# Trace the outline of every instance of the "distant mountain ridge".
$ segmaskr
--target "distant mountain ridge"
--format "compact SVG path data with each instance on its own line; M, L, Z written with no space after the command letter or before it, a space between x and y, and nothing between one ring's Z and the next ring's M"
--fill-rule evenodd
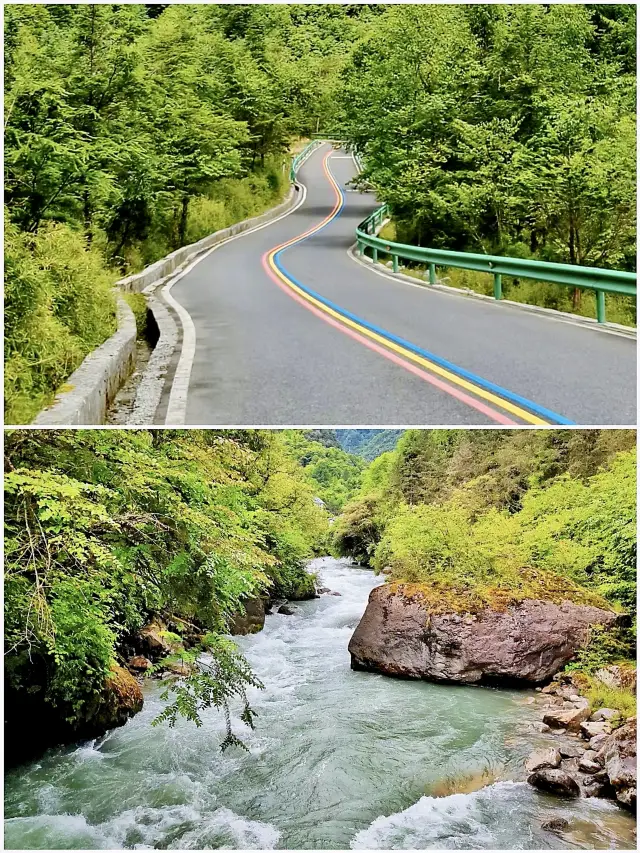
M334 431L337 439L342 449L371 461L385 452L394 449L399 439L405 430L401 429L338 429Z
M398 440L405 430L401 429L313 429L304 431L305 437L310 441L315 441L327 447L337 448L371 461L383 453L394 449Z

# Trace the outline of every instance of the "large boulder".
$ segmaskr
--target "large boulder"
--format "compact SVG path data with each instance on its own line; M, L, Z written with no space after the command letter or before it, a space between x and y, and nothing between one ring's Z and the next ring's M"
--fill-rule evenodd
M617 800L622 804L630 808L635 808L636 800L637 774L636 753L637 729L636 718L633 717L611 734L607 738L598 753L598 758L603 764L610 783L615 792Z
M573 777L563 770L549 767L543 767L530 775L527 779L528 783L541 790L560 796L574 798L580 797L581 792L579 784Z
M263 599L259 598L252 598L244 601L244 606L245 610L244 614L236 614L230 627L230 633L234 635L244 635L256 633L263 629L265 621L265 603Z
M486 680L503 679L536 684L549 679L568 662L586 642L591 624L612 625L617 619L616 613L591 606L577 605L567 601L560 604L537 600L526 600L502 610L486 609L476 615L452 613L435 614L430 611L423 595L412 586L400 584L378 586L371 592L366 610L349 643L352 668L376 671L389 675L424 679L442 682L472 683Z
M545 713L543 717L543 723L547 725L551 728L562 729L566 729L573 732L579 732L582 723L588 719L590 712L588 707L566 709L562 708L552 709Z

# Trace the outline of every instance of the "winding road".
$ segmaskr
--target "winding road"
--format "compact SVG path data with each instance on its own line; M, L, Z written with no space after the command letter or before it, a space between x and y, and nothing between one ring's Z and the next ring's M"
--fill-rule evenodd
M350 253L356 226L376 205L375 197L348 188L358 169L348 153L323 143L309 158L298 173L298 201L293 210L271 223L227 241L197 261L171 283L169 300L182 321L182 345L161 397L155 422L177 425L456 425L635 424L636 344L632 338L501 303L483 301L397 279L357 260Z

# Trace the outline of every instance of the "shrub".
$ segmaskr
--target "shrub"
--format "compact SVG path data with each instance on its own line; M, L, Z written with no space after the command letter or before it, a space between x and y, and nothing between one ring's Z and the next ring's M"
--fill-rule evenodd
M38 235L22 234L5 216L5 421L9 423L28 423L53 397L56 390L88 353L107 339L116 330L115 299L111 289L115 276L107 271L98 252L87 247L83 238L66 225L52 224L44 227Z

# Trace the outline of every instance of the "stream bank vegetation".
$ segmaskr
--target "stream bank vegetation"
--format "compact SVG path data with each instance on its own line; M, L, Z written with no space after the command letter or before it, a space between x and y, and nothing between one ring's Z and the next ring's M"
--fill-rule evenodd
M113 699L132 712L139 710L142 698L135 680L124 668L140 641L161 651L169 668L179 662L178 674L188 676L175 685L160 719L174 723L180 714L199 725L201 709L214 705L228 714L228 704L258 682L227 633L247 602L258 597L307 598L315 595L314 578L304 570L307 558L327 550L328 512L315 501L315 490L281 432L253 430L72 430L8 432L5 443L5 670L9 752L26 748L20 733L29 730L34 749L87 736L94 737L122 721ZM207 652L209 664L193 667L195 659ZM243 722L252 724L251 710L245 700ZM239 742L229 726L225 745Z
M592 630L590 642L570 668L583 679L585 692L596 709L609 702L626 716L635 712L635 694L628 687L607 687L594 676L604 667L614 665L629 670L635 669L636 629L636 433L630 430L557 430L521 431L408 430L400 439L395 450L379 456L364 472L361 489L337 520L332 533L335 553L348 556L385 574L390 585L402 584L405 595L417 594L433 613L476 613L487 607L498 611L527 598L595 605L625 614L622 625L608 631Z

